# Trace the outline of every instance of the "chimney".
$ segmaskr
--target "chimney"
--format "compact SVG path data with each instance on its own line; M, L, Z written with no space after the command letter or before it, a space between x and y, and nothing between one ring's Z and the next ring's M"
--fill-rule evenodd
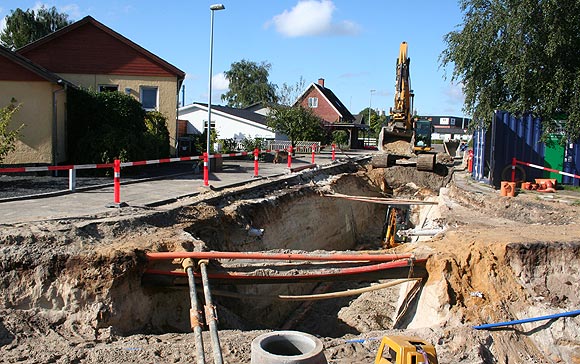
M325 83L324 80L325 82L324 78L319 78L318 80L318 84L323 87L324 87Z

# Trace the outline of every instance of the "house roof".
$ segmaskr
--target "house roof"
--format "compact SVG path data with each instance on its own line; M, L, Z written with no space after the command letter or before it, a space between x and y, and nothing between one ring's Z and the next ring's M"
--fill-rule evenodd
M267 126L267 121L265 116L257 113L250 110L218 105L212 105L212 111L218 112L254 122L262 125ZM179 112L186 111L194 107L202 107L207 109L207 103L194 103L179 109Z
M298 98L294 104L295 105L301 101L309 92L313 88L317 89L324 97L327 101L335 110L342 118L343 122L354 122L355 118L352 114L334 93L333 91L328 88L317 83L312 83Z
M17 53L10 50L4 47L0 46L0 57L7 59L13 63L18 65L35 75L41 79L60 84L64 84L69 82L64 80L59 76L36 64L30 60ZM17 80L17 78L12 78L11 76L10 80Z
M49 47L61 46L60 53L61 57L55 60L51 57L44 57L48 62L55 66L54 72L60 72L56 69L65 62L62 61L68 56L68 60L74 60L75 54L65 54L64 51L69 49L71 44L65 44L64 39L70 39L71 34L79 33L82 30L86 30L90 27L95 28L133 50L130 60L119 60L119 62L134 60L134 55L139 55L169 74L174 75L181 81L185 78L185 73L181 70L120 34L89 16L84 17L84 18L23 47L15 51L24 56L29 56L33 59L32 55L37 55ZM94 52L98 52L90 56L95 59L96 65L112 61L119 59L123 55L115 54L116 49L96 49L96 47L87 47L86 44L87 39L77 39L78 49L85 53ZM65 72L68 73L78 73L76 72Z

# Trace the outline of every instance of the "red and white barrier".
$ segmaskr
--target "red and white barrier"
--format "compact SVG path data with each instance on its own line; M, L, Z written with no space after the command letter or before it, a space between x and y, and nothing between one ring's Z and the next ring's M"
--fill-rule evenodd
M573 178L580 179L580 175L577 175L570 173L565 172L534 164L517 160L516 157L512 158L512 167L511 165L512 172L511 176L512 182L515 182L515 172L516 164L519 164L527 166L533 168L548 171L550 172L559 174Z
M335 148L336 148L335 144L332 144L332 160L334 163L335 159Z
M253 153L254 155L254 177L259 177L259 160L258 162L259 153L260 153L258 149L256 148Z

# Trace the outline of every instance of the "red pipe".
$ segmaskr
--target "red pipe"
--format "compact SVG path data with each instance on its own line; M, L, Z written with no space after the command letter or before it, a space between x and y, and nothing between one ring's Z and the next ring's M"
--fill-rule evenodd
M288 275L267 275L263 276L250 273L236 272L212 273L208 273L208 278L213 279L254 280L258 279L263 280L286 279L290 280L314 278L324 278L335 277L365 273L369 273L378 271L404 267L410 266L412 261L413 264L425 262L427 259L412 260L404 259L367 266L343 268L337 269L323 273L300 274L296 275L292 274ZM187 274L182 271L169 271L154 269L148 269L143 273L147 274L166 275L183 277ZM200 273L194 272L195 277L200 277Z
M409 253L397 254L338 254L319 255L274 253L246 252L223 252L219 251L201 252L185 252L151 252L145 253L149 260L166 260L183 258L200 259L253 259L274 260L325 261L359 261L382 262L408 258L412 258L413 254Z
M290 145L288 149L287 168L291 168L292 163L292 159L293 147Z

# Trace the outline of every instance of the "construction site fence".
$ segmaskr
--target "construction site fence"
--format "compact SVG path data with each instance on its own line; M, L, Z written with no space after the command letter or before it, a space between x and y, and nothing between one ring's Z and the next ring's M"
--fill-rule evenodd
M511 171L511 182L516 182L516 165L523 165L528 167L555 173L572 178L580 179L580 175L577 175L543 166L538 165L518 160L514 157L512 158Z
M217 153L209 155L203 152L203 155L168 158L138 161L122 162L117 159L112 163L89 164L75 165L49 166L20 167L0 168L0 174L7 173L21 173L36 172L59 171L69 170L69 191L74 192L76 189L76 171L84 169L94 169L113 168L114 196L114 204L120 204L120 174L121 168L128 167L139 166L188 161L203 161L204 165L204 185L208 186L209 182L208 169L209 159L217 159L237 157L254 156L254 177L258 177L258 171L259 155L265 153L277 153L283 150L288 152L288 167L291 168L291 163L292 146L286 148L274 149L256 149L252 152L222 153ZM310 145L310 150L312 154L312 162L314 165L316 151L320 151L320 143L314 143ZM335 161L335 147L333 144L332 149L332 160ZM302 148L306 153L306 147Z

